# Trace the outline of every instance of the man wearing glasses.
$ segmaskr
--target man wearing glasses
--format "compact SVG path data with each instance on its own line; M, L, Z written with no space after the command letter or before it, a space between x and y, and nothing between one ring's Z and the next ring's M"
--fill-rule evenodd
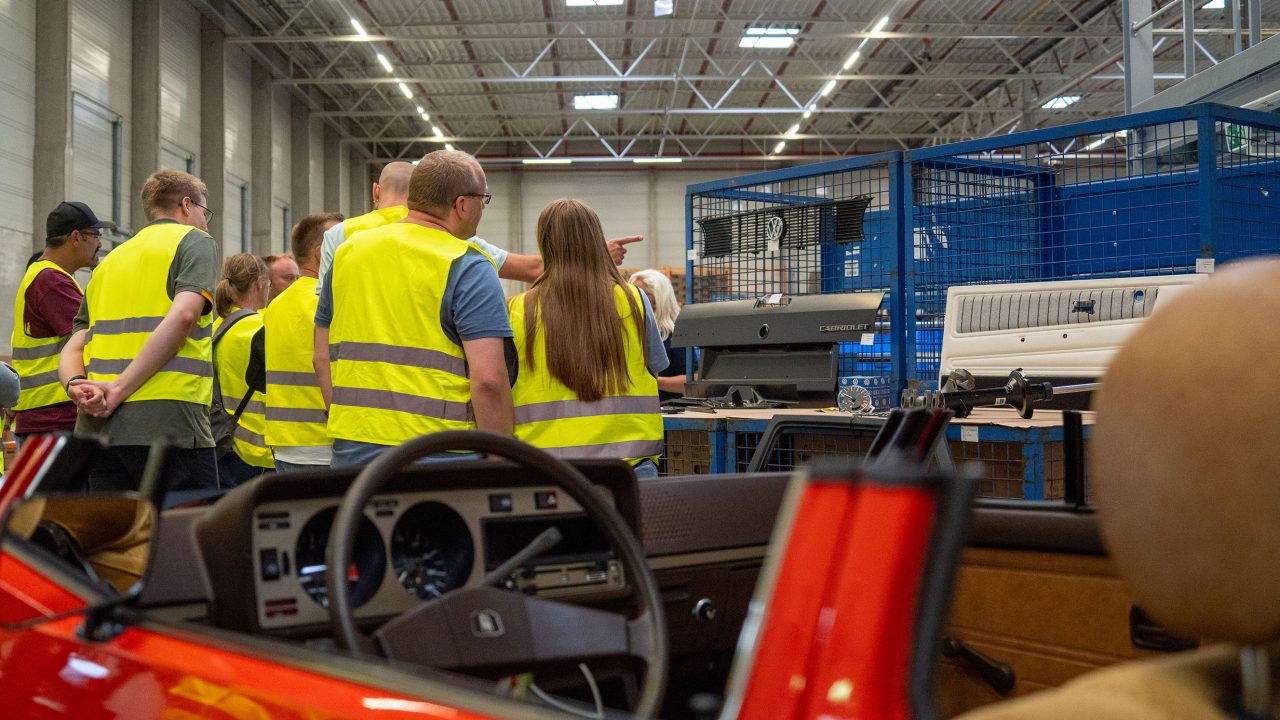
M73 275L77 270L96 266L102 230L114 227L114 223L100 220L86 204L78 202L62 202L47 216L45 249L27 268L14 301L14 322L12 334L13 364L20 378L22 393L12 411L17 414L14 431L19 443L28 435L74 430L77 410L58 381L59 352L72 331L73 320L82 302L83 292Z
M408 187L406 219L359 232L337 249L315 315L315 368L323 397L330 408L327 429L333 440L333 467L366 463L387 448L424 433L451 429L479 429L509 435L513 432L511 380L505 360L512 335L502 289L491 258L471 242L484 211L488 193L485 175L476 159L465 152L444 150L427 154L414 169Z
M60 359L59 376L65 391L79 408L76 432L105 435L110 446L88 477L91 490L138 489L151 442L166 436L173 445L169 482L171 490L217 487L216 456L208 415L212 394L212 345L213 290L218 277L217 248L206 227L212 212L207 206L205 182L185 172L161 171L147 178L140 195L149 223L105 258L94 273Z

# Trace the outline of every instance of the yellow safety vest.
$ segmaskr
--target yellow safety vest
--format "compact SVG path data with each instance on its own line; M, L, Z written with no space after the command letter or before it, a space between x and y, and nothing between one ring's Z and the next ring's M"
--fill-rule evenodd
M86 290L86 300L90 321L85 352L87 362L86 373L91 380L113 381L140 352L145 342L158 327L173 304L167 286L170 268L182 239L196 228L175 223L156 223L143 228L127 242L112 250L96 269ZM211 308L200 317L180 346L176 355L124 401L174 400L209 405L212 397Z
M360 231L374 228L401 221L408 215L408 208L404 205L398 205L379 209L353 218L346 219L343 223L344 240L350 239L353 234Z
M255 334L263 328L263 316L255 312L238 320L219 339L214 351L214 364L223 398L224 410L232 416L247 393L251 392L244 378L250 362L252 340ZM264 401L260 396L249 400L233 432L232 448L239 458L253 467L274 468L274 460L265 440L266 421ZM220 317L214 323L215 335L224 319Z
M314 338L314 318L319 299L315 291L317 278L302 276L273 301L262 313L266 330L266 444L270 447L322 446L331 443L326 427L327 413L313 364Z
M475 428L470 386L463 347L449 338L440 324L442 300L451 264L475 246L443 231L408 223L393 223L364 232L338 248L331 271L334 314L330 329L331 374L333 387L328 427L330 437L391 446L423 434L444 430Z
M647 369L643 343L622 288L615 287L615 304L623 325L629 383L620 394L606 396L595 402L585 402L550 373L546 356L544 326L539 322L534 342L535 366L526 351L525 293L509 299L508 306L515 344L520 358L517 381L513 388L515 431L518 438L562 458L623 458L634 464L644 459L656 459L663 449L663 424L659 409L657 382ZM637 306L644 310L638 289L628 286Z
M20 379L21 395L13 410L19 412L45 407L70 401L59 379L58 372L60 352L67 338L58 336L42 338L33 337L25 323L25 295L30 285L40 273L47 269L52 269L65 275L75 283L74 277L50 260L39 260L28 268L19 286L14 304L14 323L11 339L13 367Z

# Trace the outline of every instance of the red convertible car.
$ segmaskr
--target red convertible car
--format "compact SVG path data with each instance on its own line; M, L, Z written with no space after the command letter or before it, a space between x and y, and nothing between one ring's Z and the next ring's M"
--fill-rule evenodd
M610 462L564 463L514 440L480 433L442 433L410 441L361 470L268 475L213 498L163 496L164 448L156 448L141 494L100 496L76 492L99 447L90 439L47 436L28 443L0 492L5 531L0 556L0 718L502 718L652 716L767 718L906 718L932 715L934 658L969 501L968 484L928 471L922 461L947 421L942 411L921 411L884 436L879 461L858 471L851 465L818 466L809 473L674 477L638 484L626 465ZM414 459L447 449L485 451L490 461L414 465ZM727 686L700 688L698 678L716 676L716 648L735 659Z

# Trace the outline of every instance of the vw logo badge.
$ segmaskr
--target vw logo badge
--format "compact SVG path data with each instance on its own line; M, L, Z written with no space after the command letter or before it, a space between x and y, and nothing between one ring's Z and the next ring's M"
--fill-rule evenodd
M488 608L473 611L471 615L471 630L474 636L484 638L502 636L505 631L501 616L497 611Z
M783 238L786 232L786 224L781 215L775 215L770 217L766 220L765 229L765 233L766 239L770 242L778 242Z

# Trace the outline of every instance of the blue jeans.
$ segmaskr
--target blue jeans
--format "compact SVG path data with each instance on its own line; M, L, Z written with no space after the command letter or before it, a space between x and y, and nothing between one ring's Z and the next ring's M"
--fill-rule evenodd
M372 461L384 451L396 446L383 445L342 439L335 439L333 443L333 455L331 463L332 468L348 467L365 465ZM419 463L444 462L458 460L478 460L481 456L477 453L443 453L425 457L418 460Z
M633 472L638 480L659 478L659 471L657 465L650 459L645 459L633 467Z

